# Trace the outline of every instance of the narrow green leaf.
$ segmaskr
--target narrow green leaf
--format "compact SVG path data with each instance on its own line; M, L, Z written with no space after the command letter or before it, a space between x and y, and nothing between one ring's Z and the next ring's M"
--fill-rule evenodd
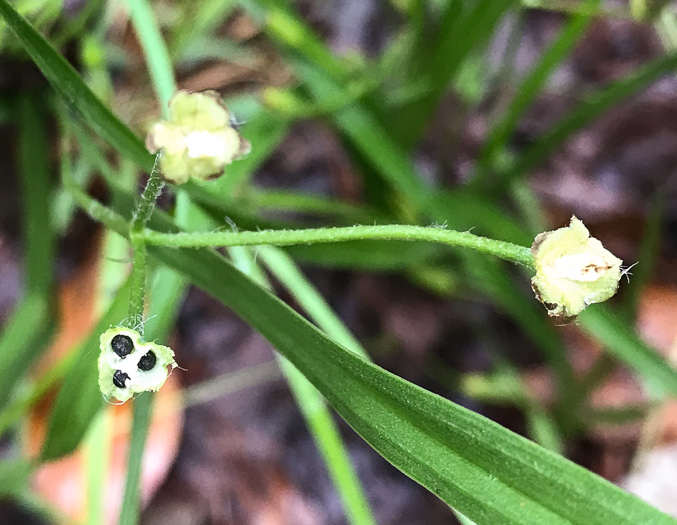
M599 4L599 0L588 0L590 11L586 14L575 16L564 28L559 35L543 53L537 63L521 82L516 93L499 122L493 126L478 158L478 173L472 180L471 185L477 184L486 176L487 172L495 161L496 154L504 148L516 128L523 113L541 92L552 72L567 56L574 45L579 41L579 37L588 26L592 18L592 9Z
M597 340L604 344L607 352L629 365L643 377L647 384L664 395L677 395L677 370L669 365L662 356L639 339L632 327L627 321L605 305L600 304L587 309L578 317L578 323Z
M337 316L317 290L306 278L293 261L284 251L270 247L258 247L258 256L275 276L293 295L306 312L310 314L315 322L332 338L340 344L367 359L367 354L362 346Z
M661 77L677 69L677 53L673 53L649 63L626 78L615 82L609 86L591 95L563 118L547 132L529 149L523 154L506 170L502 172L497 172L492 182L496 188L508 183L513 177L526 176L528 172L541 162L575 132L592 122L612 106L640 91Z
M27 281L26 285L29 293L38 293L48 298L52 291L54 268L55 235L50 226L51 222L52 194L53 185L49 167L48 148L44 119L39 110L37 102L32 96L24 95L19 99L19 158L21 193L23 217L23 234Z
M84 442L84 458L86 477L86 501L87 513L86 525L99 525L105 522L105 501L108 485L107 480L113 434L112 411L100 410L90 427Z
M44 349L53 328L52 318L55 234L51 227L52 184L47 155L48 150L43 121L35 101L28 94L20 98L18 115L20 120L19 153L19 167L21 192L24 265L26 275L25 294L10 317L0 338L0 373L4 379L0 383L0 408L5 406L14 388L32 363Z
M117 325L126 317L129 298L129 281L125 286L119 290L113 302L83 343L78 356L73 363L60 390L50 416L47 436L41 452L41 460L46 461L53 460L70 453L76 448L86 433L92 420L103 405L103 398L99 390L97 361L99 352L99 335L109 327Z
M125 488L121 512L118 523L122 525L136 525L139 521L139 506L141 490L141 466L144 448L150 422L153 407L154 393L144 392L133 400L133 429L131 434L129 464L126 473Z
M146 58L147 65L157 97L165 117L169 116L168 103L177 90L176 82L174 78L170 57L161 35L160 30L151 7L147 0L127 0L130 10L130 16L137 33Z
M519 3L515 0L479 0L470 2L450 1L442 17L434 45L422 52L417 58L422 65L422 71L413 70L414 76L410 82L415 83L425 82L427 88L422 97L402 107L397 108L386 115L389 128L399 144L408 149L416 144L452 80L456 77L462 64L467 60L473 60L475 52L486 43L496 28L500 19L514 5Z
M334 419L322 396L312 384L286 359L278 354L278 361L300 410L311 432L335 487L344 505L349 522L354 525L374 525L375 521L360 482L351 463L349 455ZM364 354L359 344L342 325L310 284L304 278L291 260L282 251L272 247L264 247L259 253L270 271L298 298L301 305L315 322L326 331L331 331L339 338L349 343L354 351ZM249 259L249 267L258 270L247 274L264 287L270 288L268 281L249 251L240 248L239 252Z
M11 395L14 388L30 365L47 343L52 330L50 311L50 306L44 298L34 293L23 298L7 320L6 324L0 338L0 373L4 379L0 383L0 407L4 407Z
M133 160L144 169L148 171L152 168L154 157L148 153L139 138L112 113L92 92L83 82L75 70L10 4L7 0L0 0L0 14L6 21L33 60L48 80L67 102L70 108L83 118L93 130L123 155Z
M478 523L540 524L545 523L628 524L645 523L668 524L677 522L597 476L482 417L418 387L362 359L332 341L278 299L249 279L214 251L205 249L186 251L149 247L149 253L176 270L235 311L270 341L325 397L348 423L382 455L401 470ZM177 231L161 213L156 213L150 223L151 228L162 231Z
M216 253L202 250L187 253L153 247L150 253L185 274L189 279L232 308L273 343L279 351L295 365L357 431L389 461L469 517L481 523L629 523L676 523L673 520L589 472L477 415L413 385L365 361L334 343L281 302L233 268Z

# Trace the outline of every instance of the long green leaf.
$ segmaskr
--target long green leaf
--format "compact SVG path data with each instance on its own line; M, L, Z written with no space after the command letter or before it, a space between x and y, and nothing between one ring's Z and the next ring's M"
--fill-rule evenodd
M567 523L605 524L609 523L630 524L643 523L668 524L677 522L597 476L480 416L412 384L366 361L332 341L281 301L245 276L215 251L203 249L186 252L149 246L150 254L179 272L232 309L262 334L299 369L358 433L392 464L478 523L550 524ZM177 231L159 211L151 220L150 227L162 231ZM132 202L128 199L125 212L130 213Z
M472 180L472 184L477 184L494 162L497 153L503 148L515 129L523 113L538 95L541 91L552 72L568 54L571 49L578 41L580 36L587 27L592 19L592 9L586 14L575 16L548 48L544 52L537 63L521 82L513 99L501 119L492 129L479 155L478 161L479 172ZM592 8L598 4L600 0L588 0L588 5Z
M52 185L47 154L48 149L43 119L32 96L23 94L19 102L19 118L20 132L18 148L18 160L20 179L25 279L25 295L12 314L0 338L0 373L4 379L0 383L0 408L6 404L15 386L44 348L53 327L52 313L55 237L55 233L50 225L52 196Z
M152 248L151 253L184 274L192 281L233 309L260 332L311 381L346 420L380 453L400 469L472 519L481 523L676 523L666 516L585 470L547 451L480 416L415 386L363 360L334 343L281 302L238 272L214 252L202 251L187 254L173 250Z
M355 471L337 425L321 394L317 390L287 359L278 355L278 361L292 393L321 454L334 485L344 505L345 511L350 523L354 525L374 525L375 521L358 477ZM258 252L268 268L297 298L310 317L326 331L334 333L334 337L349 340L355 351L363 351L347 330L343 327L317 293L298 271L291 260L281 250L267 246ZM270 289L268 280L258 266L252 254L245 249L239 248L241 259L248 258L248 267L256 270L246 273L258 283ZM238 248L232 248L231 253L237 253Z
M54 86L75 113L81 116L93 130L122 154L129 158L148 171L152 168L154 157L147 152L143 144L134 133L117 118L92 92L83 82L73 67L38 33L31 26L10 4L7 0L0 0L0 14L6 21L31 57L50 83Z
M91 422L103 405L103 399L99 390L97 361L99 353L99 336L105 330L120 323L126 315L129 298L129 282L118 293L110 307L90 333L79 351L79 356L73 363L60 390L50 416L47 436L41 452L41 459L45 461L53 460L70 453L76 448L86 433Z
M595 336L597 340L604 344L607 352L628 364L642 376L647 384L663 394L677 395L677 370L666 363L663 357L644 343L635 332L625 319L605 305L597 305L586 310L577 320L585 330Z
M524 176L533 168L545 159L553 150L559 146L575 132L592 122L611 107L632 95L642 90L662 76L677 69L677 53L672 53L645 66L626 78L615 82L609 86L591 95L563 118L550 130L540 137L538 141L503 172L498 172L492 182L495 188L501 187L509 182L514 177Z

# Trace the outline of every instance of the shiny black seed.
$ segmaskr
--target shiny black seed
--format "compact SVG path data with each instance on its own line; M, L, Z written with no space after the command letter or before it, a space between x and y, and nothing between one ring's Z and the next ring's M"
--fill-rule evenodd
M111 342L111 346L113 350L120 358L124 358L128 355L134 350L134 346L133 342L131 338L125 335L117 334L119 335L114 336Z
M156 354L152 351L148 351L145 355L141 357L137 365L140 370L147 371L151 370L155 366L156 362Z
M125 388L125 384L126 382L129 378L128 374L125 373L120 370L116 370L113 376L113 383L116 387L121 388Z

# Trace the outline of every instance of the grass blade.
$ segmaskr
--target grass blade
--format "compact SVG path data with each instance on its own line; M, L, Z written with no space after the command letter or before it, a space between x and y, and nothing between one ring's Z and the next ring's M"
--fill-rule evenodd
M127 3L130 9L130 16L133 23L145 56L147 65L155 91L161 106L163 114L167 118L169 110L168 102L177 90L176 82L174 78L170 56L165 45L152 9L147 0L128 0Z
M23 246L26 278L25 295L8 320L0 340L0 369L3 379L0 383L0 408L6 404L16 384L44 348L52 329L52 302L54 270L55 234L50 225L51 216L52 186L47 156L48 149L43 120L36 103L30 96L24 95L19 102L20 134L18 148L22 212Z
M428 85L424 96L390 113L389 129L394 129L396 141L408 150L417 142L444 94L455 77L464 61L470 59L479 47L487 42L501 18L511 6L518 4L515 0L481 0L472 2L449 2L438 31L438 36L433 46L417 58L423 65L423 71L418 72L409 82L419 84L422 77ZM462 3L460 11L456 4Z
M305 311L309 314L322 330L340 344L368 360L368 355L362 346L336 315L316 289L304 276L293 261L284 251L269 247L258 247L257 252L259 257L280 282L290 291Z
M578 42L581 35L588 27L592 18L592 8L599 4L599 0L587 0L591 9L586 14L575 16L548 48L543 53L537 63L521 82L514 97L508 106L506 112L498 123L494 125L478 157L478 173L472 180L471 185L478 184L483 180L490 168L494 165L496 154L502 150L514 132L524 112L540 93L553 71L568 55L573 46Z
M647 385L664 395L677 395L677 370L666 363L663 357L644 343L625 319L605 305L596 305L582 313L578 320L583 329L591 334L606 347L607 352L629 365L643 377Z
M548 524L577 522L594 524L677 523L672 519L586 470L520 437L484 418L401 379L365 361L332 341L278 299L249 279L214 251L205 249L184 251L149 246L149 253L179 272L232 309L268 339L325 397L351 426L390 462L470 518L480 523ZM165 216L157 211L149 226L160 231L177 231ZM131 202L127 199L126 214L131 211Z
M123 155L129 158L149 172L152 167L154 157L148 153L139 138L112 113L92 92L83 82L75 70L10 4L7 0L0 0L0 13L30 56L47 79L65 100L70 108L83 118L93 130Z
M570 112L523 154L506 170L502 172L497 172L492 186L499 189L516 177L524 176L542 161L575 132L592 122L608 109L628 97L640 91L661 77L677 69L677 53L672 53L645 66L635 73L593 94L581 103L577 108Z
M374 525L375 521L360 482L354 470L339 430L322 396L294 366L291 362L278 354L278 360L294 397L325 463L327 469L334 485L344 505L346 514L350 522L355 525ZM262 247L259 253L268 267L296 296L301 298L301 304L311 317L324 329L328 328L338 336L353 346L355 352L365 354L359 344L338 320L313 288L298 271L293 262L282 251L269 247ZM249 258L249 267L259 269L249 252L240 248L240 252ZM256 281L264 286L269 287L262 273L260 278L255 277ZM253 277L259 272L251 272Z

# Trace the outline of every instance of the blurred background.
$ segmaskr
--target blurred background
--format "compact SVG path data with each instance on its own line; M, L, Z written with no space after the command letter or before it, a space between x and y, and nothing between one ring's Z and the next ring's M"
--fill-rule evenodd
M677 3L659 0L621 1L302 0L294 1L167 0L149 2L169 49L179 87L190 91L215 90L223 96L253 149L252 155L211 187L218 215L241 230L337 225L407 223L438 224L528 246L537 232L564 226L574 214L628 266L637 263L612 304L626 324L663 355L677 360L677 59ZM632 370L606 355L587 326L553 327L519 269L426 244L372 241L287 249L311 282L379 365L563 454L596 473L639 493L677 517L677 406L658 401ZM57 182L63 163L63 121L68 119L51 89L4 24L0 23L0 315L4 328L3 350L25 341L10 338L25 289L27 253L50 241L57 247L42 271L52 274L54 313L30 345L32 351L1 407L0 523L96 523L88 488L98 474L106 476L98 502L111 522L122 494L130 408L112 407L95 421L76 455L25 471L18 461L38 452L58 381L67 373L68 357L96 323L95 313L129 270L128 248L78 211ZM340 525L348 522L320 454L266 341L230 311L197 289L188 289L169 339L181 367L158 397L147 446L149 474L143 478L143 524ZM64 55L112 111L142 136L161 112L126 2L118 0L17 0L12 2ZM379 525L457 523L447 506L384 461L336 418ZM130 187L142 187L138 170L98 143L104 161L87 154L87 132L75 130L70 152L73 173L98 199L108 200L105 165ZM35 162L48 168L53 208L41 237L25 227L29 174ZM112 436L102 474L87 448L101 436ZM43 108L41 124L32 128L20 101L28 95ZM420 210L423 189L436 189L435 210ZM165 190L160 206L171 210L175 194ZM279 296L296 307L294 296L278 285Z

